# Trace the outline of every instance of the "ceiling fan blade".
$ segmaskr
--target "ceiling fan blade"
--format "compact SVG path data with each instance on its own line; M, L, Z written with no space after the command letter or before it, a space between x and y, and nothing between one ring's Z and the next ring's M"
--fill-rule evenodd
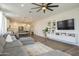
M45 13L45 10L42 11Z
M48 8L48 10L53 11L53 9Z
M34 8L30 8L33 9L37 9L41 7L36 7Z
M47 3L47 5L53 4L51 3Z
M38 6L42 6L40 5L35 3L31 3Z
M50 7L59 7L59 5L53 5L51 6L47 6Z
M38 12L42 9L41 8L36 11Z
M42 7L44 4L45 3L42 3Z

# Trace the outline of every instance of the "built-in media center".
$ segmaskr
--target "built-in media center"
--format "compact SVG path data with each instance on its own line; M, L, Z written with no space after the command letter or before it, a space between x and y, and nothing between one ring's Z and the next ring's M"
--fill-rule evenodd
M79 47L79 44L77 40L78 38L78 36L75 32L75 19L73 17L72 19L68 19L59 21L56 21L55 24L57 25L53 26L57 28L53 31L55 32L49 33L47 35L49 39L50 37L50 39L59 41L70 44L78 45Z

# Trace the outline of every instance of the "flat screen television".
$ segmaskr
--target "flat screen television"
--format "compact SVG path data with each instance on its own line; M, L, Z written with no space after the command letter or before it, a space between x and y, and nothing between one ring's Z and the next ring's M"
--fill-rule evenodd
M74 30L74 19L67 19L69 20L59 21L57 23L57 29L60 30Z

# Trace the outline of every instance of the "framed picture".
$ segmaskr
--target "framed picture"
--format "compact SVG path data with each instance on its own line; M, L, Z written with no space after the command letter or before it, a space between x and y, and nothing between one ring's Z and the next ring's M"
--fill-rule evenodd
M54 27L56 25L54 21L53 24Z
M23 26L19 26L18 29L19 33L20 32L24 30L24 27Z

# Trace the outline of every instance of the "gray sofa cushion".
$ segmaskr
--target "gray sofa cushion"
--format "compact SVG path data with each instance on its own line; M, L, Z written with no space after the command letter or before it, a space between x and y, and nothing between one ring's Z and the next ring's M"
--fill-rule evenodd
M19 39L23 44L23 45L34 44L35 43L33 39L34 38L28 37L24 37Z
M6 42L3 36L0 36L0 45L3 47L4 46Z
M29 56L29 55L25 47L21 46L23 47L17 47L6 49L5 48L3 53L7 53L11 55L12 56Z
M0 56L9 56L11 54L7 53L0 53Z
M4 52L3 51L3 48L0 44L0 53Z
M17 40L15 36L11 36L13 40Z
M3 36L6 40L6 38L8 34L4 34Z
M7 42L4 47L4 49L11 48L12 47L23 46L23 44L18 40L16 40L12 42Z

